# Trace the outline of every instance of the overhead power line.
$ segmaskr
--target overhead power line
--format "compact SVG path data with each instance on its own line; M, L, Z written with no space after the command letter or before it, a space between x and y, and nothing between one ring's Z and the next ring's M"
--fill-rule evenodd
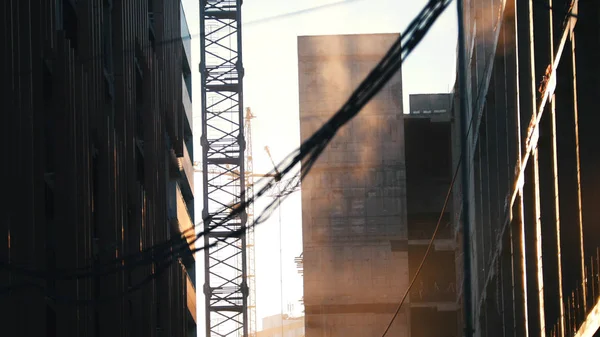
M360 111L371 99L391 78L400 68L404 59L409 55L423 38L436 20L451 1L447 0L430 0L420 13L409 25L404 33L399 37L379 63L353 93L345 104L316 132L309 138L301 144L300 148L289 155L278 165L278 170L282 176L290 174L299 163L302 169L294 175L303 180L326 147L340 129L360 112ZM193 227L183 232L181 236L149 248L141 252L108 261L99 266L95 265L62 270L54 273L35 271L5 263L1 265L11 270L28 273L32 276L57 278L60 274L81 273L76 278L99 276L93 272L99 267L110 266L103 272L113 272L146 264L160 262L162 258L168 259L171 255L183 255L188 246L210 232L218 228L231 219L240 215L247 206L271 190L278 181L274 178L267 181L260 179L259 184L263 181L263 185L254 196L248 196L245 202L237 205L230 205L224 208L232 210L228 216L198 234L189 234L190 231L196 231ZM283 186L282 195L272 201L250 226L255 226L265 221L276 208L280 198L286 198L290 194L284 192L295 188L297 180L292 178ZM238 237L243 234L247 227L229 233L229 237ZM208 247L199 247L190 252L198 251ZM193 236L190 243L185 240ZM124 266L113 266L124 262ZM204 222L212 219L203 219ZM211 246L217 245L216 241Z
M299 10L296 11L279 14L272 16L261 18L243 23L243 26L263 24L274 21L307 14L318 12L322 10L335 8L336 7L340 7L346 5L348 5L365 0L343 0L339 1L320 5Z
M243 26L248 25L260 24L286 17L306 14L324 9L360 2L365 0L346 0L308 8L293 12L280 14L270 17L261 18L243 23ZM572 12L572 9L558 9L551 6L541 0L534 0L533 3L550 11L553 11L565 14L565 21L570 17L576 17L579 15ZM200 34L190 34L186 36L160 40L155 43L154 46L160 46L175 43L179 43L183 40L187 40L197 38ZM103 53L98 53L93 55L84 57L80 56L76 56L76 61L80 63L87 63L87 62L100 60L104 57ZM23 75L32 73L33 69L25 71L14 70L13 74ZM125 54L135 54L135 48L127 48L120 53ZM148 41L143 47L147 47L152 44ZM585 1L583 0L579 0L580 3ZM584 0L587 1L597 1L595 0ZM201 116L196 116L193 118L198 118Z
M359 113L368 102L389 80L399 69L403 61L414 49L423 38L435 21L449 4L451 0L430 0L426 6L410 24L406 30L395 42L380 62L363 81L338 112L295 151L286 157L271 173L277 176L265 182L265 178L259 180L258 185L264 184L254 196L248 196L245 202L234 206L227 206L232 210L226 218L213 225L209 229L197 234L192 243L238 215L243 211L245 207L271 190L281 177L289 174L298 164L302 164L300 172L295 174L302 180L307 175L322 152L337 132L341 128ZM275 198L250 226L255 226L265 221L276 208L279 198ZM286 198L290 194L285 192L295 188L298 180L289 178L288 183L284 185L280 198ZM244 232L245 228L229 233L231 237L239 236ZM188 244L184 240L180 240L182 245ZM188 229L185 234L192 229ZM211 219L203 219L207 221Z
M12 285L0 288L0 295L14 293L12 292L25 290L30 291L31 287L42 292L45 296L53 300L58 303L82 305L95 305L112 302L126 297L140 289L147 284L162 275L174 261L173 256L165 261L155 263L154 271L145 277L140 281L128 287L115 295L109 296L104 296L100 298L88 299L76 299L65 296L60 296L56 294L50 293L47 290L42 284L34 282L29 282Z
M384 58L363 82L343 107L318 131L312 137L305 141L297 152L287 157L292 161L286 165L285 159L279 166L282 175L288 174L296 165L309 155L311 155L299 174L304 178L326 146L340 128L356 115L365 104L375 95L399 68L403 60L414 48L423 37L437 16L431 16L431 10L445 1L430 1L426 7L420 14L409 26L406 31L394 44ZM163 257L173 253L178 253L188 242L183 238L178 238L152 247L144 251L121 258L115 259L104 264L112 264L122 262L126 262L125 266L120 266L112 269L108 272L113 272L156 261L158 257ZM244 204L233 207L229 206L232 210L229 217L214 225L206 231L196 235L193 242L231 218L239 214L247 205L263 195L277 182L272 178L255 196L250 196ZM272 205L277 204L275 199L268 210L259 216L251 226L262 223L274 209ZM17 271L26 272L31 276L40 276L44 274L48 276L47 272L39 272L29 271L23 268L8 268ZM97 276L97 273L90 272L76 275L77 278ZM78 271L95 269L99 266L87 266L74 269ZM54 277L62 273L71 273L73 269L55 272ZM295 188L291 179L289 184L285 186L284 190ZM230 236L239 236L244 229L234 232ZM184 237L189 235L190 229L183 233ZM207 247L196 248L196 252Z

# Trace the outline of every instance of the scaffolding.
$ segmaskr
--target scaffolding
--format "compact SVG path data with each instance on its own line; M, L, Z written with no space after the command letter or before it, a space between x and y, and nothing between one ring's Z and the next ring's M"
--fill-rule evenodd
M597 187L590 182L597 180L597 104L599 60L598 17L600 6L598 1L563 0L553 2L551 11L540 2L511 1L498 3L492 12L487 6L475 1L469 4L469 22L476 22L476 28L469 32L470 49L471 99L467 106L473 126L466 165L470 167L469 183L472 190L469 206L471 210L472 270L474 309L474 329L488 335L525 335L570 337L595 335L600 325L600 303L595 282L598 268L598 226ZM457 192L456 201L463 197Z
M245 181L244 160L245 143L244 136L243 87L242 83L243 73L241 46L241 0L200 0L200 44L202 59L200 63L202 99L202 137L203 215L205 231L215 224L221 223L233 210L232 205L244 202ZM223 223L220 227L204 237L204 245L217 241L218 245L206 250L204 259L205 277L204 293L206 298L205 306L206 336L248 336L248 296L246 246L246 236L228 237L233 232L246 227L247 217L245 212Z

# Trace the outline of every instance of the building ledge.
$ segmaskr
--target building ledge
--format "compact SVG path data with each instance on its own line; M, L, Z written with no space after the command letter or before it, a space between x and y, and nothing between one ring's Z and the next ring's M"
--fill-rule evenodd
M184 141L183 146L183 156L178 158L178 166L180 174L180 179L182 187L185 191L182 191L188 196L193 198L194 192L194 172L192 159Z
M456 248L456 243L454 240L450 239L438 239L434 240L434 249L437 251L454 251L457 247ZM429 245L430 241L429 239L423 240L417 240L409 239L408 242L409 245Z
M194 251L195 247L195 235L194 224L191 219L185 200L183 196L180 188L178 184L176 187L176 217L177 223L172 225L175 225L179 233L185 235L187 241L188 241L190 250Z
M436 307L438 311L455 311L459 310L459 305L455 302L420 302L414 303L416 302L411 302L410 305L413 308L427 308Z

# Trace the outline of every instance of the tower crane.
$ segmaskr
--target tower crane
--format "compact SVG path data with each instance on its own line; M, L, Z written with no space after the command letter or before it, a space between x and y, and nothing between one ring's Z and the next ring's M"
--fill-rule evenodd
M248 314L249 318L249 336L254 337L257 331L256 302L255 252L255 230L253 225L247 231L247 264L248 266L247 281L249 288ZM246 110L246 114L244 122L245 136L246 143L245 164L246 173L245 177L246 181L246 195L254 197L254 180L253 163L252 140L252 134L251 121L255 117L249 107ZM246 210L249 224L253 224L254 220L254 203L250 203Z
M289 179L281 180L277 180L275 188L271 190L270 196L279 198L283 196L288 195L300 190L301 186L301 181L300 176L295 176ZM280 174L274 161L271 154L270 149L267 145L264 148L274 168L276 178L280 178ZM283 191L282 186L291 186L291 188Z
M202 214L204 230L208 230L214 225L221 224L220 229L204 236L204 245L208 246L213 241L218 241L219 245L205 250L204 261L205 337L227 336L248 337L248 296L246 242L246 235L231 237L231 232L242 230L247 226L247 218L244 212L232 218L228 218L230 210L222 206L229 204L243 204L245 200L245 162L244 158L245 146L243 99L243 85L244 69L242 59L241 0L199 0L200 46L201 61L199 67L201 77L202 157L203 205ZM222 179L224 174L234 174L226 179ZM227 222L221 223L224 218Z
M280 261L280 281L281 315L282 319L281 326L281 334L284 335L283 312L283 263L282 240L283 239L282 232L282 220L281 201L281 197L288 195L300 190L300 185L301 183L300 176L295 176L289 179L276 181L276 186L271 190L270 197L277 198L278 206L278 216ZM265 146L264 148L274 168L277 178L280 178L280 174L274 161L268 146ZM284 186L289 188L283 190Z

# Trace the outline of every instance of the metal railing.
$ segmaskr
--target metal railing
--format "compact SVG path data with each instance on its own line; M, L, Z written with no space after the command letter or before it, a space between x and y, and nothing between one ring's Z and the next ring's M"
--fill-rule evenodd
M421 283L415 285L415 287L411 290L410 294L412 302L456 302L456 283L451 281L434 280L434 281L419 282Z
M596 256L589 257L585 264L585 279L578 282L577 287L570 292L565 298L563 303L565 328L564 337L571 337L576 336L579 330L586 321L588 316L600 302L600 248L596 248ZM549 333L550 337L557 337L561 336L560 331L560 317L558 322L554 324Z

